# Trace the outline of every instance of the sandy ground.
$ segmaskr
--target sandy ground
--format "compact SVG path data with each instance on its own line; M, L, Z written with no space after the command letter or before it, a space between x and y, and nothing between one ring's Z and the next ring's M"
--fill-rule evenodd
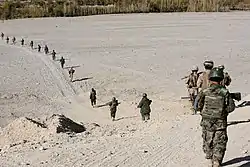
M0 156L0 162L2 167L27 166L78 166L97 166L104 167L125 166L152 167L156 166L169 167L191 166L196 167L206 166L202 147L201 130L199 125L200 115L190 116L188 101L180 101L180 96L187 96L184 81L179 79L188 74L192 65L197 65L203 70L202 64L205 59L213 59L216 65L224 64L233 79L230 91L241 91L245 101L250 99L250 92L248 80L250 76L249 69L249 42L250 36L248 29L250 22L250 13L238 12L236 13L185 13L163 14L141 14L98 16L68 18L24 19L0 22L0 30L11 37L15 35L18 41L16 45L7 45L4 41L0 41L0 71L1 79L0 96L0 126L4 127L18 117L25 116L40 119L54 113L62 113L76 121L81 122L88 127L94 122L101 126L88 129L87 132L71 136L60 134L43 141L30 141L7 149L3 146ZM250 166L250 157L249 122L230 125L228 129L229 135L228 149L224 161L226 166ZM31 39L35 41L35 48L38 43L48 45L50 50L55 49L59 58L63 55L66 59L66 66L81 65L76 69L75 82L69 82L67 70L61 68L58 61L53 62L50 55L46 55L30 49L28 46L21 47L19 42L23 37L27 45ZM118 107L117 121L111 122L108 108L91 108L89 100L89 91L93 86L97 91L97 104L107 103L114 95L122 104ZM143 123L140 118L139 110L135 109L144 91L153 100L152 107L152 118L150 122ZM229 121L246 121L250 116L249 107L241 107L230 115ZM47 149L41 150L40 145Z

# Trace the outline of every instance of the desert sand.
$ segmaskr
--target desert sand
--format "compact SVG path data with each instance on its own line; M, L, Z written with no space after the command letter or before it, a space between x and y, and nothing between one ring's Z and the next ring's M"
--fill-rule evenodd
M179 78L188 75L193 65L198 65L200 70L203 70L203 62L209 59L214 61L216 65L224 64L226 69L233 79L228 89L232 92L241 92L243 97L241 102L250 100L249 80L250 76L250 41L250 12L233 12L231 13L190 13L144 14L110 15L67 18L50 18L9 20L0 23L0 30L10 37L10 43L14 35L18 41L17 45L6 44L5 40L0 40L0 131L0 167L28 166L37 167L45 166L56 167L150 167L199 167L206 166L202 145L200 122L200 115L191 115L189 100L180 100L180 96L187 96L185 81ZM225 166L234 167L238 166L245 167L250 166L250 147L249 122L250 114L248 105L236 109L229 117L229 125L228 129L229 139L228 146L224 161ZM47 125L52 114L62 114L87 128L85 132L79 133L56 133L41 126L36 121ZM76 70L74 82L69 82L67 70L60 67L59 61L52 61L51 55L46 55L28 47L30 40L34 40L34 44L48 45L50 52L53 48L57 53L57 60L62 56L66 59L66 66L81 65ZM116 121L111 121L108 107L94 108L90 105L89 94L92 87L97 90L97 104L103 104L111 100L114 95L121 103L118 108ZM143 92L147 93L149 98L153 100L152 107L151 120L146 123L141 121L139 110L136 107L141 98ZM22 47L20 43L21 38L25 39L26 45ZM23 117L31 118L34 122Z

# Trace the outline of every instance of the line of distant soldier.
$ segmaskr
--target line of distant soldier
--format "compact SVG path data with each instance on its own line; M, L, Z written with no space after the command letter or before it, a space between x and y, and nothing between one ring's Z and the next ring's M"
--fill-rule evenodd
M90 93L90 97L91 105L94 107L98 107L109 106L110 108L110 115L112 120L115 121L116 114L118 105L121 103L115 98L117 97L113 97L111 101L103 105L96 105L96 91L93 87ZM140 112L141 114L142 120L146 122L146 121L150 119L151 108L150 107L152 100L149 100L146 93L143 93L143 96L137 107L138 108L140 108ZM47 56L47 54L51 54L52 56L52 60L56 61L56 55L57 53L53 49L51 53L49 53L49 49L47 45L45 45L44 48L44 52ZM70 81L73 82L73 75L75 72L74 66L73 68L72 66L68 72L69 72ZM64 68L65 60L62 56L60 60L61 68ZM34 41L32 40L29 45L30 46L32 50L37 48L34 48ZM23 38L22 38L20 42L21 42L21 46L25 46L25 42ZM40 44L38 44L37 47L38 52L41 52L41 48L42 48ZM16 39L14 36L12 39L12 44L15 45L16 43ZM4 33L1 33L1 37L3 41L4 39ZM9 42L9 38L7 35L6 40L7 45Z

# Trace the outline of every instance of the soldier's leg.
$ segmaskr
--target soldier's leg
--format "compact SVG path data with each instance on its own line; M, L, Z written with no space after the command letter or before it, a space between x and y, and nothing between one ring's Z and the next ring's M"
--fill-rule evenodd
M203 146L203 150L206 156L204 157L207 159L212 159L213 155L213 151L212 147L213 145L212 146L213 142L213 137L215 132L211 132L204 129L202 129Z
M141 113L142 121L145 121L145 114L143 113Z
M221 131L216 131L215 136L214 134L213 147L213 158L214 164L218 164L217 165L216 167L221 165L225 154L226 148L226 147L228 140L227 131L225 130Z
M148 112L146 115L145 113L145 118L146 120L150 120L150 114Z
M96 99L94 99L93 102L94 105L96 105Z

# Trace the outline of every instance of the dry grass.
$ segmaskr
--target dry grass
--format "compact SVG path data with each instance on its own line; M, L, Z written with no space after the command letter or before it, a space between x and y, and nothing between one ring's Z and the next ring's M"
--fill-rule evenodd
M96 1L90 0L54 0L56 1L49 0L45 1L39 0L34 0L29 2L27 1L7 1L3 3L0 8L0 14L4 20L5 19L26 18L33 17L59 17L80 16L121 13L136 13L159 12L200 12L225 11L231 8L235 8L240 5L243 8L245 4L250 4L250 0L227 0L223 1L217 0L94 0Z

